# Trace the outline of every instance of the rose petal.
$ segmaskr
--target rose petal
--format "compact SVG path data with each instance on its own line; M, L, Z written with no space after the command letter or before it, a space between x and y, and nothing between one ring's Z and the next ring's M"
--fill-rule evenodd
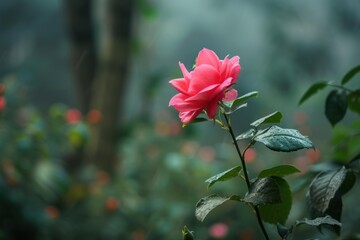
M185 112L198 110L203 108L206 103L206 101L188 101L186 95L179 93L172 98L169 103L169 106L173 106L177 111L181 112Z
M177 78L179 79L174 79L168 82L175 88L175 89L181 93L186 94L184 95L189 95L187 94L188 90L188 86L187 81L183 78Z
M232 82L233 84L236 82L241 70L239 62L240 57L236 56L230 59L229 59L226 57L221 63L220 71L222 79L228 79L226 78L232 77Z
M198 110L198 111L181 112L179 114L180 120L181 118L182 123L187 124L191 122L193 120L200 114L202 110Z
M199 101L208 101L213 98L214 94L214 93L220 85L219 84L216 84L209 86L204 89L195 95L192 96L187 99L187 100L192 101L194 100Z
M195 68L193 72L192 73L190 84L188 91L191 94L195 94L199 92L205 88L211 85L213 85L219 83L219 77L220 77L218 72L213 66L209 65L202 65L200 66Z
M225 97L224 95L223 101L232 101L236 99L238 95L238 94L237 90L233 89L230 90L226 92L225 93Z
M207 64L211 65L217 69L219 68L219 59L215 52L214 52L211 50L204 48L199 53L196 62L196 67L197 67L203 64Z
M187 70L184 64L180 62L179 61L179 65L181 70L184 77L187 82L191 79L191 75Z
M206 112L209 118L212 119L214 118L218 108L218 101L220 101L216 99L210 103L206 109Z

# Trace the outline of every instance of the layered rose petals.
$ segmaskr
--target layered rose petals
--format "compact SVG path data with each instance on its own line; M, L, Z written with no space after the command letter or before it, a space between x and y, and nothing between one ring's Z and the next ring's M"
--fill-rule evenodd
M237 91L231 87L235 84L240 73L239 57L237 56L230 59L226 56L224 60L219 60L218 56L212 51L205 48L199 52L194 70L190 72L185 68L184 64L178 63L183 74L183 78L174 79L169 82L179 93L172 98L169 103L169 106L173 106L179 113L179 117L184 124L190 123L193 120L204 110L210 119L215 117L218 107L218 103L221 101L231 101L237 98Z

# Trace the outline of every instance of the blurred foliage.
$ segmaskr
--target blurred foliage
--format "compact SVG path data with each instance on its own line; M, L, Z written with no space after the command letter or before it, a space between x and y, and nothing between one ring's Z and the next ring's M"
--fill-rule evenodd
M0 230L5 239L51 239L129 239L133 240L150 239L170 239L174 236L180 236L179 226L186 224L204 239L217 239L216 234L223 233L222 239L257 239L256 223L252 218L250 209L230 205L219 208L204 223L196 222L194 214L194 202L206 194L206 179L210 176L229 168L236 157L230 144L220 144L215 147L203 145L193 140L197 136L196 127L181 128L181 124L165 111L153 121L140 118L129 123L120 133L125 139L119 147L120 160L115 176L111 177L105 172L97 170L95 167L77 162L76 153L88 141L87 127L101 120L101 113L92 112L84 116L77 110L61 104L55 105L45 112L41 112L27 100L25 87L17 82L15 75L4 78L0 87L0 96L5 102L1 111L0 129L1 133L0 142L1 151L0 166ZM248 163L254 172L285 160L278 156L266 156L266 162L262 161L263 156L260 150L256 152L252 149L247 154ZM221 194L227 194L237 189L243 196L246 187L243 182L234 180L220 186L214 185L212 191ZM286 161L293 163L303 171L319 159L319 155L307 151L305 156L298 156L302 160ZM291 187L295 193L294 210L305 207L300 204L304 196L299 195L297 187L303 181L290 178ZM237 222L238 218L250 220ZM294 221L296 213L288 221ZM305 216L302 211L299 216ZM311 233L305 228L307 234Z
M193 211L195 207L193 203L204 194L205 183L197 185L214 173L228 167L227 161L220 161L216 159L227 159L232 155L224 148L219 154L212 146L202 146L191 139L194 129L182 129L180 123L176 122L166 113L154 122L145 121L140 119L129 124L122 133L126 137L119 148L121 159L115 176L111 178L107 173L89 165L79 166L75 153L88 141L87 126L101 120L97 114L82 116L78 110L69 108L64 105L54 105L45 113L41 112L27 101L23 86L17 82L15 77L7 77L0 86L7 103L1 111L0 127L1 133L0 144L1 150L0 167L0 230L5 239L129 239L137 240L146 239L170 239L179 232L179 227L185 223L197 226L196 230L205 236L210 234L208 227L216 223L214 218L203 225L196 222ZM244 229L229 216L239 214L230 207L219 210L221 218L229 225L234 225L234 229ZM229 239L243 233L235 231L228 234ZM242 218L251 213L247 211L241 213ZM226 188L217 189L218 192L227 192ZM257 234L251 230L247 230L251 236ZM246 229L251 229L251 222Z

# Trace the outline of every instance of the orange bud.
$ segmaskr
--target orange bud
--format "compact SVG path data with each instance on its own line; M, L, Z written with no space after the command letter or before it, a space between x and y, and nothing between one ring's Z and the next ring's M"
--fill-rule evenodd
M78 123L81 119L81 112L79 110L75 109L69 109L65 114L65 120L70 124L74 124Z
M106 210L110 211L108 212L113 212L117 210L118 209L120 204L118 199L114 197L110 197L106 200L105 204Z
M87 118L88 122L92 124L96 124L100 122L102 118L102 115L100 111L95 109L91 109L93 110L90 110L87 116Z
M317 162L318 161L320 157L320 153L319 150L308 149L306 153L307 157L311 163Z
M107 172L103 171L99 171L96 176L96 183L103 185L107 184L109 181L109 176Z
M0 111L3 111L6 107L6 101L5 97L1 96L0 99Z
M131 233L132 240L145 240L146 238L145 234L144 232L140 230L137 230Z
M256 158L256 151L252 148L250 148L246 150L245 154L244 158L245 156L245 161L246 163L250 163L254 161Z
M57 208L53 206L49 205L51 206L47 206L45 209L45 211L47 215L50 219L54 219L58 218L59 214L59 212Z

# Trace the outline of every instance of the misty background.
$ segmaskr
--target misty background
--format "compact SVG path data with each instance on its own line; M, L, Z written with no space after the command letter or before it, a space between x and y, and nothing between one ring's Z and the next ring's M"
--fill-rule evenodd
M282 126L299 129L311 138L320 153L320 161L331 160L331 150L328 146L331 136L331 125L327 122L323 112L325 96L320 94L300 107L298 101L309 86L318 81L339 81L346 72L360 62L360 2L351 0L339 1L334 0L304 1L182 0L95 1L77 0L14 0L0 2L0 80L5 86L7 105L2 117L6 120L0 153L2 165L10 164L16 173L16 185L6 185L6 167L3 167L0 184L3 194L0 228L0 239L21 239L20 230L30 239L180 239L182 226L186 225L197 233L201 239L215 239L209 230L218 221L226 223L231 230L224 239L257 239L256 223L248 208L232 211L234 206L223 208L202 224L193 215L195 202L209 193L204 182L207 178L232 166L236 157L229 140L222 130L211 124L198 124L183 129L175 110L167 107L169 100L176 92L167 81L181 76L179 61L190 70L200 49L207 48L214 50L220 57L239 55L242 69L236 87L240 95L252 91L259 91L259 97L250 101L248 107L234 114L234 126L239 132L244 131L250 122L274 111L280 111L284 115ZM286 155L267 154L265 148L259 146L252 172L282 161L296 165L296 160L307 154L303 152ZM306 192L300 192L295 198L289 221L305 216L303 199ZM20 113L26 112L25 124L11 125ZM344 231L350 233L356 228L344 220ZM230 184L215 191L224 192L238 187ZM96 122L88 115L93 109L100 117ZM350 112L344 121L344 126L356 117ZM21 150L24 138L30 150ZM358 82L352 81L348 87L359 87ZM344 210L345 219L351 218L349 210ZM68 120L75 115L75 124ZM316 234L312 230L303 234ZM359 223L358 217L351 222ZM35 131L35 140L30 136Z

